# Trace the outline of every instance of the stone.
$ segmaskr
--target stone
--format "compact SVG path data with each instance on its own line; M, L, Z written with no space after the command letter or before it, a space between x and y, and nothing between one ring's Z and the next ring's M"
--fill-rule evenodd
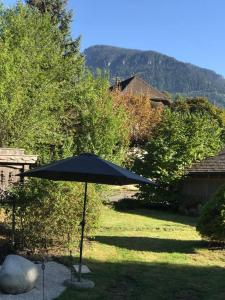
M64 281L64 285L67 287L78 289L91 289L95 287L95 283L92 281L87 279L83 279L83 277L80 282L77 278L73 278L72 280L70 279Z
M8 255L5 260L0 270L0 288L4 293L11 294L18 294L27 292L34 288L39 275L38 269L36 265L30 261L20 256L16 255Z

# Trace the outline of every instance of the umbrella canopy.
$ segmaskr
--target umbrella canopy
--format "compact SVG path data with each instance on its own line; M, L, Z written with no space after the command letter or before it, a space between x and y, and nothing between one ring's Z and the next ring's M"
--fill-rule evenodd
M147 179L114 164L101 158L94 154L85 153L78 156L73 157L58 161L51 164L40 167L20 174L20 176L24 176L44 178L54 180L85 182L105 184L116 185L139 184L149 184L154 183Z

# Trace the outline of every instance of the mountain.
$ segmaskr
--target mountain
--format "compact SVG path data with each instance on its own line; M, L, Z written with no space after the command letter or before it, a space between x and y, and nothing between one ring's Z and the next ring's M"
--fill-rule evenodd
M114 82L116 77L122 80L127 78L135 74L141 77L151 85L160 90L175 94L181 94L189 96L203 96L208 97L211 101L219 106L225 106L225 79L220 75L213 71L196 66L189 63L184 63L173 58L154 51L147 51L128 49L101 45L97 45L88 48L84 51L87 67L94 72L98 69L106 70L109 72L111 81Z

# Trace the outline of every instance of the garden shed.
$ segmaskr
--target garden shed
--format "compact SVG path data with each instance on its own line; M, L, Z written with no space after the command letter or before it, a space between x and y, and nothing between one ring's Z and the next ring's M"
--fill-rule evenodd
M214 193L223 185L225 185L225 149L218 154L212 157L208 157L200 162L194 164L191 168L187 170L187 175L182 184L181 189L183 194L194 200L194 199L198 200L207 201L213 193Z

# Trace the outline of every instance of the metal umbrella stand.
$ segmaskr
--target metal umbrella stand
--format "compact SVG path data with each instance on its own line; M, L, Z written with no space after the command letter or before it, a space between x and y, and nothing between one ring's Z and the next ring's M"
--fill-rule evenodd
M84 182L85 184L84 196L83 213L81 224L81 237L80 246L79 267L77 280L67 280L66 284L72 286L79 288L90 288L95 285L92 281L82 278L82 269L83 247L84 234L87 199L87 183L94 183L114 185L143 184L154 184L153 182L128 170L103 159L94 154L85 153L83 154L55 162L51 164L36 168L20 174L20 176L36 177L53 180L70 181Z

